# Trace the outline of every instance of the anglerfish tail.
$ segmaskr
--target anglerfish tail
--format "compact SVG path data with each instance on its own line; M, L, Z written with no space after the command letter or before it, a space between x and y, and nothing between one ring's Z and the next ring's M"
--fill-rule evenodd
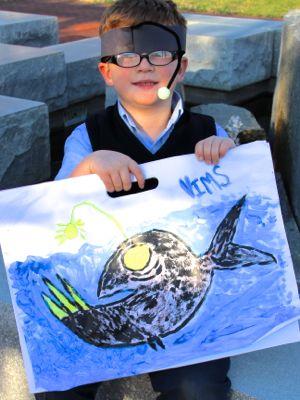
M255 264L264 265L276 262L276 258L270 253L249 246L245 246L233 243L232 241L235 235L241 211L245 203L246 195L244 195L230 210L218 227L207 253L215 263L215 268L234 268L255 265Z

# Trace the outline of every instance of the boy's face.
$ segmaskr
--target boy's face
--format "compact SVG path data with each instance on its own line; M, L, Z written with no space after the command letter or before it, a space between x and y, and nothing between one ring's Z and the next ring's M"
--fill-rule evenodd
M171 97L167 100L160 100L158 97L158 89L168 85L169 81L177 66L177 60L175 60L169 64L164 66L155 66L150 64L146 58L143 58L138 66L129 68L124 68L114 64L99 62L99 69L107 85L112 86L116 89L118 96L124 107L132 108L133 107L137 108L153 106L166 105L171 103ZM181 61L181 67L170 89L172 93L177 83L181 82L187 67L187 60L184 56Z
M178 62L185 50L186 27L180 25L166 26L153 22L144 22L132 27L112 29L101 36L101 61L99 65L99 69L107 85L112 86L116 89L119 98L125 108L136 107L147 107L157 105L162 106L169 106L173 97L171 96L166 100L160 100L158 96L158 90L169 85L172 78L173 82L170 91L172 92L178 82L182 81L187 65L187 58L182 58L179 70L177 73ZM177 72L175 78L173 75L175 71ZM140 60L140 65L136 65ZM139 55L143 55L139 59ZM148 54L148 58L144 57Z

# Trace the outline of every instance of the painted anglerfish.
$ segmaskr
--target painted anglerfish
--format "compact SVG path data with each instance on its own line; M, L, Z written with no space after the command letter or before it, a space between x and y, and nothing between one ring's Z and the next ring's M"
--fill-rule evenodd
M155 229L137 234L122 242L106 263L98 285L99 304L92 306L88 304L68 281L59 275L57 276L64 290L58 288L46 277L44 281L52 296L41 293L51 313L80 338L89 343L101 347L129 346L147 343L155 349L159 346L164 348L163 338L179 330L191 320L201 305L209 291L215 269L231 269L259 264L268 264L276 262L275 257L271 254L249 246L238 245L233 242L239 218L246 196L243 196L230 210L219 225L208 249L203 255L197 255L176 235L167 231Z

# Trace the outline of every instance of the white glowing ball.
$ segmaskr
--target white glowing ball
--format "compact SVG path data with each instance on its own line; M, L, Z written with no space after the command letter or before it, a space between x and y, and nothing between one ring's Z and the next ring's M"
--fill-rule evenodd
M158 97L159 99L164 100L168 99L170 96L170 90L166 87L160 87L158 91Z

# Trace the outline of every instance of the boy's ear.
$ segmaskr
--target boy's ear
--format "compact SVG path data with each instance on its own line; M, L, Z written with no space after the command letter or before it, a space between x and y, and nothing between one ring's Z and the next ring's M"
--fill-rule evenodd
M109 63L105 63L101 62L98 65L98 67L99 71L103 78L105 82L108 86L112 86L113 84L113 82L111 76Z
M185 73L187 69L188 64L188 60L187 57L182 57L181 61L181 65L179 71L177 75L177 82L181 82L184 78Z

